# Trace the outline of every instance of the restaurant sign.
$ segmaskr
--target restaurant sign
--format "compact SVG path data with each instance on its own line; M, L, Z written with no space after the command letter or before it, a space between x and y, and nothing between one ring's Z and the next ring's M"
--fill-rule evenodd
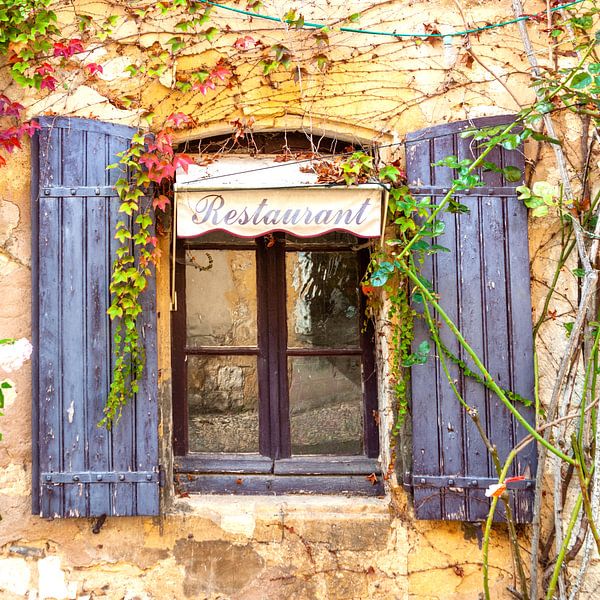
M225 231L237 236L252 238L275 231L284 231L300 237L311 237L334 231L345 231L361 237L375 237L381 234L381 188L372 186L328 188L316 187L206 190L181 189L179 185L176 192L177 222L177 236L187 238L218 230Z

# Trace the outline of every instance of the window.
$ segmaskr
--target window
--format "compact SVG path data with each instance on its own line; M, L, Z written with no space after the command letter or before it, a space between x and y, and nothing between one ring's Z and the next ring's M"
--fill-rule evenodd
M375 370L372 355L373 333L364 317L357 283L368 259L361 241L339 234L303 240L277 235L248 240L212 234L178 242L177 271L179 310L173 313L173 386L176 415L174 451L180 485L189 491L249 493L348 491L368 493L381 492L381 478L373 485L377 451ZM33 475L33 512L44 517L159 515L160 457L170 455L171 439L159 439L159 403L171 401L158 385L157 291L166 301L168 268L150 279L139 324L146 348L146 366L139 390L111 431L97 427L111 380L113 326L108 319L110 270L116 245L111 233L120 219L114 186L118 172L105 169L128 144L136 130L91 119L42 116L32 144L32 314L34 353L32 369ZM527 251L527 210L515 197L516 182L505 182L498 173L486 172L483 187L460 195L472 212L447 216L444 244L454 252L427 257L423 269L444 301L447 312L483 353L495 379L525 397L533 396L531 322ZM403 483L413 491L416 519L484 520L489 502L483 491L498 478L476 432L458 405L435 359L412 369L411 410L412 445L403 433L397 440L398 462L404 462ZM454 175L448 170L430 165L444 155L472 156L471 139L460 136L463 129L512 123L511 115L483 118L432 127L406 136L406 170L413 193L441 198ZM466 401L478 409L487 432L503 458L525 432L485 388L451 366ZM514 474L530 474L532 479L516 482L515 515L520 523L532 520L537 448L532 444L519 454ZM500 164L523 167L522 151L501 149L493 159ZM416 345L427 335L418 319L415 324ZM521 407L521 414L535 424L533 408ZM332 205L335 189L326 188L327 200ZM236 307L230 319L227 305ZM450 351L459 353L449 338Z
M221 233L210 233L192 240L179 241L176 283L178 302L173 324L173 350L176 462L180 471L197 474L189 487L198 491L281 492L301 490L379 492L381 487L368 477L377 470L378 442L376 419L377 406L372 327L364 317L364 301L359 284L368 262L368 252L356 237L336 232L317 238L301 239L279 233L248 240Z

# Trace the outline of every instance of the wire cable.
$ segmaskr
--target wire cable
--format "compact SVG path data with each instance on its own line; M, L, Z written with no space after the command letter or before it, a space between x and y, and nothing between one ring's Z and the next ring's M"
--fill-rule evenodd
M345 27L340 27L339 30L345 32L401 38L441 38L462 36L473 33L477 33L503 27L523 21L527 21L537 17L539 15L523 15L523 16L493 24L449 33L413 33L407 32L403 33L391 32ZM256 12L253 12L207 0L205 3L216 8L256 18L289 25L291 21ZM582 3L587 0L573 0L573 1L551 8L549 12L556 12ZM305 21L301 28L323 29L328 27L327 25ZM545 16L546 11L542 12Z

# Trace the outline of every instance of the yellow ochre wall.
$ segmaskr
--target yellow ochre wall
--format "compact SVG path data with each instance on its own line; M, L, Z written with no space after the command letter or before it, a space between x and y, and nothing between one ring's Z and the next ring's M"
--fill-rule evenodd
M30 364L14 375L18 395L7 407L0 423L4 438L0 444L0 598L167 599L175 598L257 600L366 599L459 600L476 599L481 589L481 553L475 528L457 523L415 522L409 499L400 488L384 499L352 499L329 497L237 498L175 498L162 518L109 518L98 534L93 534L90 519L44 520L31 515ZM93 79L74 69L66 74L70 85L32 95L11 86L11 97L25 104L29 118L42 114L76 115L135 125L143 112L154 111L158 123L175 110L193 115L197 126L181 134L181 140L231 132L233 120L252 125L254 130L299 131L384 144L400 142L405 133L448 121L515 112L533 99L522 42L514 25L469 37L473 55L468 54L462 37L449 44L331 31L329 47L318 48L311 31L288 29L284 26L215 9L212 20L223 32L211 43L198 36L159 79L147 82L122 71L131 62L141 65L173 36L175 20L169 15L151 20L129 18L114 28L107 41L77 60L102 64L104 72ZM30 160L26 146L0 171L0 337L31 337ZM314 0L295 4L306 20L342 25L339 17L361 12L357 27L380 30L424 32L426 25L445 33L512 17L511 3L482 0L371 1ZM550 219L530 223L534 311L539 308L546 288L538 283L550 269L559 247L553 237L557 227ZM163 259L158 271L161 388L167 390L170 382L168 240L163 240ZM178 74L216 65L220 59L231 60L232 78L228 86L220 85L205 96L171 89ZM122 15L142 2L74 0L55 4L61 22L70 26L75 11L102 21L109 14ZM248 34L268 46L282 42L292 53L294 67L262 76L262 50L233 51L235 39ZM512 585L510 552L502 526L497 528L491 546L492 598L510 598L506 586ZM560 323L549 323L541 338L542 395L547 394L543 376L551 377L564 343ZM281 0L266 1L260 12L281 16L293 5ZM551 155L535 175L550 180L556 175ZM321 51L332 59L323 72L318 69L313 57ZM161 430L165 439L169 431L169 409L163 406ZM599 565L593 565L588 598L592 598ZM526 2L527 13L543 9L546 2ZM577 156L577 129L567 138ZM546 42L532 30L536 49ZM393 147L383 153L390 157L401 154ZM523 528L522 544L528 544L528 529ZM568 296L573 290L560 288Z

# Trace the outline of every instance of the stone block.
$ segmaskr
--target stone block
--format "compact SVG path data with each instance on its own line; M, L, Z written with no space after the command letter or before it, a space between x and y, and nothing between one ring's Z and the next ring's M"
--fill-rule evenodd
M25 595L29 587L31 577L30 568L25 559L18 557L0 558L0 591L6 592L18 595Z
M199 542L188 539L180 539L175 543L174 554L177 563L183 565L185 572L184 585L184 592L188 598L197 598L202 594L219 593L230 594L240 590L247 585L260 574L264 566L264 560L249 544L243 545L237 545L223 541L209 541Z

